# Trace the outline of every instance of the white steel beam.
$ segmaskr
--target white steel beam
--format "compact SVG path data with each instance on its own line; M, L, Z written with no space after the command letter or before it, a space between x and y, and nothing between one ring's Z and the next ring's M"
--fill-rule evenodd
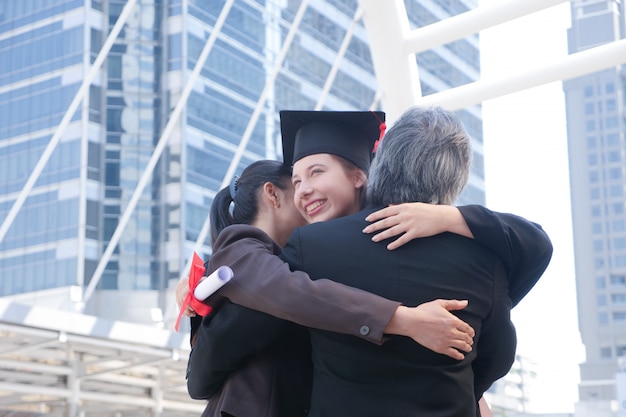
M138 362L134 363L130 363L123 366L112 367L108 368L104 368L100 370L91 372L85 370L76 378L81 379L86 379L100 375L106 374L110 374L135 368L148 365L154 365L166 361L172 361L171 357L163 358L151 359Z
M480 103L486 100L535 87L555 81L566 80L603 70L608 68L626 64L626 38L611 43L599 46L573 54L567 55L557 62L496 79L479 81L423 97L415 103L423 106L436 105L452 110L456 110Z
M170 116L162 134L129 202L105 250L83 295L81 310L84 310L86 303L92 295L112 254L115 249L144 189L151 180L153 172L167 144L183 110L186 106L187 100L217 38L235 0L227 0L224 5L209 37L202 50L190 77L186 84L176 105Z
M402 47L410 32L409 22L403 0L359 0L359 4L363 11L363 19L368 35L370 48L378 86L383 106L387 115L387 120L394 120L408 107L415 104L421 95L418 71L414 56L406 53Z
M65 388L37 386L28 384L14 383L0 381L0 392L5 391L13 393L20 393L31 394L64 398L69 398L70 394L69 390Z
M12 360L8 360L0 359L0 366L3 369L9 369L27 372L34 372L51 375L64 375L66 376L72 374L73 369L67 366L59 365L51 365L32 362L24 362Z
M0 243L2 241L26 199L46 165L53 152L67 128L73 116L88 90L99 69L102 65L134 6L137 0L128 0L95 60L93 65L91 66L65 114L60 123L22 189L17 198L0 227Z
M136 407L144 407L149 408L153 407L155 403L153 399L149 398L141 398L134 396L123 395L110 393L104 393L83 391L78 394L81 401L93 401L107 404L126 405ZM47 387L24 384L4 382L0 381L0 391L6 391L16 393L35 394L68 399L73 394L66 388ZM163 408L169 410L186 411L202 413L206 405L201 403L196 404L170 400L165 400L163 403Z
M421 91L417 65L414 54L475 34L482 30L562 3L569 0L514 0L502 1L492 5L480 7L427 26L411 31L403 0L392 0L383 2L378 0L359 0L360 7L364 9L364 21L369 37L370 46L381 99L389 121L393 121L408 107L420 101Z
M31 343L10 348L11 349L0 350L0 357L9 355L15 353L23 353L30 349L35 349L43 347L51 346L59 343L58 337L53 339L41 341L36 343Z
M409 33L403 44L404 53L418 53L477 33L483 30L565 2L570 0L504 0L487 6L483 6L429 25L414 30Z

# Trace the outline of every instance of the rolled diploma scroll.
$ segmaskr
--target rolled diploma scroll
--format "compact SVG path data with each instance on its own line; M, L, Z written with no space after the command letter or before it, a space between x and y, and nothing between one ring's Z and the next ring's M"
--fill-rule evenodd
M218 290L232 278L234 274L231 268L227 266L221 266L207 277L203 278L194 290L194 295L196 299L203 301Z

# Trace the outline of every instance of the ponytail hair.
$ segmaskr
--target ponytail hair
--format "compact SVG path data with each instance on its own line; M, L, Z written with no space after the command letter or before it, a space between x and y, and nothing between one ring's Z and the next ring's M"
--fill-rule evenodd
M250 224L257 218L259 207L258 201L264 184L268 182L282 190L288 189L291 179L291 168L279 161L267 160L260 160L251 164L244 170L239 178L235 177L231 185L220 190L214 198L210 212L211 240L213 245L222 230L231 224ZM231 211L231 203L233 206Z

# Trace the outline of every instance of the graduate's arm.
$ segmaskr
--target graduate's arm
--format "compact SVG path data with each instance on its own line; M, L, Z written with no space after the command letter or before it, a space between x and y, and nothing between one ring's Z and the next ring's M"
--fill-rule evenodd
M371 239L377 242L398 236L387 245L388 249L393 250L416 238L425 237L445 232L452 232L475 240L495 253L503 262L510 281L509 293L514 306L527 294L544 272L551 258L553 249L549 238L540 225L513 214L495 212L477 204L458 207L420 203L406 203L390 206L371 214L365 219L371 222L363 231L367 233L375 233Z
M277 256L278 250L271 250L273 244L266 235L260 232L254 236L248 227L245 236L234 232L219 238L210 261L210 271L221 265L228 265L234 272L233 278L218 291L218 295L226 297L233 302L307 327L353 335L379 344L383 342L384 330L400 303L393 301L325 279L312 281L306 273L299 271L291 271L289 265ZM370 332L363 332L364 325Z
M483 395L494 382L508 373L514 361L517 343L516 332L510 316L512 303L507 294L508 286L507 278L502 265L498 264L496 268L493 294L491 303L492 307L488 316L483 320L478 340L477 356L472 363L474 374L474 387L477 400Z
M248 229L245 237L235 232L224 236L214 250L210 263L213 269L220 265L229 265L234 272L234 277L217 292L236 303L309 327L357 336L378 344L383 343L384 333L399 334L410 337L432 350L462 360L461 351L467 352L471 350L474 333L473 329L448 311L442 311L442 307L452 309L464 308L455 300L438 300L431 305L424 305L413 308L401 306L399 302L388 300L379 296L326 279L311 280L306 273L299 271L292 272L289 265L269 250L263 234L256 236L250 234ZM288 244L285 250L297 250L297 245Z
M540 225L513 214L494 212L482 206L476 205L458 207L460 211L477 241L494 252L502 261L508 277L509 285L508 293L515 307L521 300L533 287L542 275L549 264L553 251L553 246L547 234Z

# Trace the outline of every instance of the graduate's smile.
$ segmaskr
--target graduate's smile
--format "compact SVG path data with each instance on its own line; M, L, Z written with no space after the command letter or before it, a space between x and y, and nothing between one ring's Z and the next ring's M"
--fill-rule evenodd
M323 199L325 200L316 200L309 204L305 205L305 207L304 208L308 216L313 216L319 213L325 206L327 202L327 200Z

